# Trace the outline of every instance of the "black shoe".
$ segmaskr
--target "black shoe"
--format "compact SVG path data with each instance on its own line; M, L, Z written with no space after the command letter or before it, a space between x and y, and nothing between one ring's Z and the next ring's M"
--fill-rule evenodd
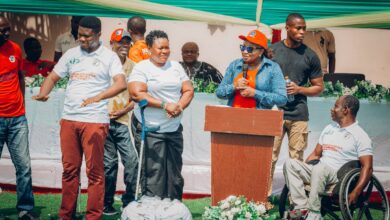
M117 210L112 206L105 206L103 210L103 215L110 216L118 214Z
M28 211L22 210L24 211L20 211L18 215L18 220L34 220L38 219L36 218Z

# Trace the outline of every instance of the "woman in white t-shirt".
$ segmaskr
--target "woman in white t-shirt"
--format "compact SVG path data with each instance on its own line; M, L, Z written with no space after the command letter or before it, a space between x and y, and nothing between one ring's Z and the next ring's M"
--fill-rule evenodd
M135 66L129 79L128 87L130 95L134 101L138 102L144 99L148 100L148 105L144 112L146 125L160 126L159 130L155 132L148 132L145 141L143 166L144 170L142 181L142 185L143 195L181 200L183 191L184 180L181 174L182 164L183 140L181 120L183 110L189 105L193 97L194 92L192 84L181 65L177 62L168 60L170 53L169 42L167 34L162 31L156 30L150 32L146 37L146 42L151 53L151 57L147 60L141 61ZM136 104L132 121L132 131L135 138L135 145L139 152L140 146L141 124L140 107Z

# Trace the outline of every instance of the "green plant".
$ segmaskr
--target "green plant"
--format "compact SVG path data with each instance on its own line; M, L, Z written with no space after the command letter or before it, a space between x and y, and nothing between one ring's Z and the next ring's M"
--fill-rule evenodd
M26 86L31 87L41 87L42 84L45 78L42 75L38 74L40 75L35 75L29 78L26 77ZM62 78L56 83L55 88L59 88L66 89L69 79L69 77L67 76L63 78Z
M259 220L272 220L276 219L276 215L270 215L266 212L273 207L270 203L260 203L248 202L244 196L235 197L237 196L229 196L224 200L220 201L217 206L210 206L205 208L205 212L202 216L204 220L242 220L246 219Z
M345 86L341 82L337 81L334 85L330 82L324 82L324 90L320 96L323 97L338 97L344 95L352 95L360 99L366 99L372 102L378 102L378 103L383 101L390 102L390 90L382 85L374 85L371 81L367 80L360 81L355 81L355 86L349 88Z
M194 91L197 92L211 93L215 93L216 90L218 86L219 85L212 81L205 81L201 79L194 79L192 82L194 87Z

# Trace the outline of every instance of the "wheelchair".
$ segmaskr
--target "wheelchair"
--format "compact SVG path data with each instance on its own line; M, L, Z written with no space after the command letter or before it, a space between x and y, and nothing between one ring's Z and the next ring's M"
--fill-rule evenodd
M332 219L336 220L340 220L340 217L334 212L338 211L342 214L342 219L347 220L360 220L364 219L371 220L389 220L389 201L384 188L375 176L373 174L363 191L354 205L348 204L348 195L354 188L358 181L360 174L361 166L359 160L351 161L343 165L337 173L339 181L338 183L330 186L325 193L321 193L319 197L322 197L321 204L321 213L323 217L328 216ZM288 211L293 209L293 205L290 203L288 186L285 185L281 194L279 202L279 213L281 217L286 220ZM374 193L378 193L380 201L371 201L370 197ZM309 163L314 164L319 161L309 161ZM305 188L307 193L311 190L306 187Z

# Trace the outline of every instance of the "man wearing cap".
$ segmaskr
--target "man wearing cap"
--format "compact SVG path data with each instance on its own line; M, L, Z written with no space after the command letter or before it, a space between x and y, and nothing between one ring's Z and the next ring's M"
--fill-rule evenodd
M253 30L249 32L247 36L242 35L238 37L244 41L240 46L242 57L231 62L227 69L223 79L216 91L216 95L222 99L228 99L228 105L233 107L246 108L271 109L274 105L281 106L285 104L287 100L285 83L279 65L268 58L267 45L267 39L264 34L257 30Z
M109 131L105 145L104 159L105 181L105 190L103 215L114 215L118 213L113 206L117 180L118 166L118 151L124 167L124 182L126 186L126 190L122 197L123 208L129 203L134 200L135 189L136 185L137 163L137 156L136 151L131 141L129 130L129 112L134 108L134 102L129 100L129 94L126 90L109 100L108 111L109 109L110 123ZM123 71L127 79L135 64L135 63L127 57L131 42L130 34L122 28L120 28L113 31L110 41L111 48L118 55L123 66Z
M198 45L194 42L186 42L182 47L182 57L183 61L180 62L186 72L188 76L191 80L198 79L203 80L207 84L212 81L213 82L219 84L223 77L221 73L213 66L205 62L198 61L199 53L199 49Z
M101 219L103 214L104 199L103 197L105 184L104 171L104 144L107 136L110 121L107 104L109 98L113 97L126 89L126 85L121 63L116 53L103 46L100 40L101 32L101 21L98 17L87 16L80 20L78 32L80 45L68 50L60 59L44 82L38 95L31 97L39 101L46 101L56 82L65 76L69 76L69 80L64 101L64 108L60 125L60 137L63 167L62 182L62 201L59 213L59 219L69 220L74 218L76 207L80 177L80 171L84 153L88 180L88 198L86 210L86 219Z
M303 161L303 153L307 146L308 124L309 117L307 102L307 96L315 96L320 94L323 90L323 81L320 61L315 52L302 43L306 29L306 24L303 16L297 13L293 13L287 16L286 22L287 38L271 46L273 54L273 60L279 64L283 72L284 76L288 76L291 81L287 86L287 94L292 96L288 103L282 107L284 114L283 132L281 137L275 137L273 152L271 177L270 186L272 183L272 179L284 135L287 133L288 137L289 154L290 158ZM309 81L311 85L308 87L303 86ZM271 185L269 194L273 191Z

